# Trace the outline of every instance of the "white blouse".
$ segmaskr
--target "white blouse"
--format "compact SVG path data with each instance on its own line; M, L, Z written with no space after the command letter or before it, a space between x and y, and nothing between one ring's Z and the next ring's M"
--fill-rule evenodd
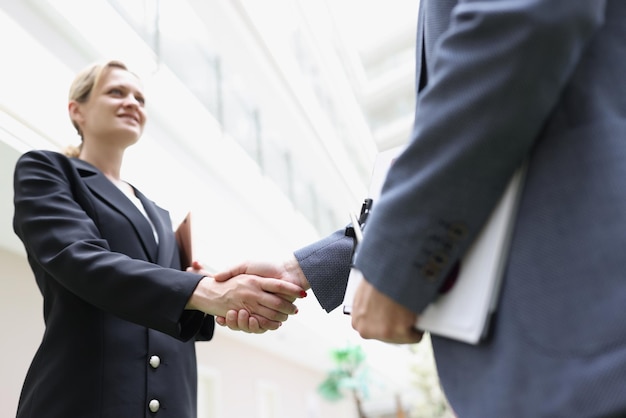
M142 203L141 202L132 191L132 187L126 183L120 182L113 182L124 194L138 209L142 213L149 223L152 229L156 243L159 244L159 238L155 227L153 223L149 217Z

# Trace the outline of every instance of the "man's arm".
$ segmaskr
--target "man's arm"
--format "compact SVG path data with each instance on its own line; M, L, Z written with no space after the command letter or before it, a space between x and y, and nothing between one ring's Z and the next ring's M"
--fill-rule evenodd
M355 261L356 266L376 289L417 314L434 300L452 267L465 253L481 229L514 172L529 153L560 97L595 31L602 25L605 1L571 0L485 1L467 0L458 3L451 12L449 27L428 49L428 84L419 96L412 142L390 168L380 199L374 205L363 241L358 248ZM437 17L426 16L426 22Z

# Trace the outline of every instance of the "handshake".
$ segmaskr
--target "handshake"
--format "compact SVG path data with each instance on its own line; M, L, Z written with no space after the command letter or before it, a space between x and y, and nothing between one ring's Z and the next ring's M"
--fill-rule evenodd
M188 302L186 308L198 310L214 315L218 324L236 330L252 333L261 333L279 328L289 315L297 313L298 309L293 302L297 299L305 297L310 286L296 259L294 257L283 262L259 262L255 261L245 262L223 272L213 275L208 273L197 260L186 270L204 275Z
M258 334L277 329L289 316L299 311L293 303L296 299L306 297L306 290L312 288L294 255L281 262L248 261L214 275L208 274L197 261L186 270L204 275L188 302L187 309L196 309L215 316L217 324L236 330ZM366 280L362 280L356 292L351 315L352 326L364 339L375 339L385 342L399 344L410 344L419 342L424 334L415 328L417 318L416 314L379 291Z

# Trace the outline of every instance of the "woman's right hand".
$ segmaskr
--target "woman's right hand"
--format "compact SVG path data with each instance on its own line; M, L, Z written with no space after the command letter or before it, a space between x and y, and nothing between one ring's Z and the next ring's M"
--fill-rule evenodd
M263 277L269 277L279 279L293 284L305 290L311 287L299 264L298 260L292 254L283 261L245 261L229 269L214 275L215 280L219 282L226 281L243 274L255 275ZM266 331L269 324L263 320L259 321L254 315L250 315L246 310L231 310L224 316L216 316L215 320L217 324L235 330L251 333L261 333ZM299 296L306 297L307 295L304 290Z
M248 312L251 326L246 331L254 333L260 333L278 328L290 315L295 314L298 310L293 301L306 295L305 291L301 287L283 280L261 277L250 274L241 274L226 281L219 282L207 275L201 279L188 302L186 308L197 310L220 317L226 317L229 311L241 312L245 318Z

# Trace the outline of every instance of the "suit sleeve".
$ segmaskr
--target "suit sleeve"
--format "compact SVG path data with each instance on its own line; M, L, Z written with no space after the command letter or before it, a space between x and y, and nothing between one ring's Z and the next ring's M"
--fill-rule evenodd
M603 23L605 0L502 0L496 1L460 0L452 11L448 28L437 41L428 62L428 84L419 96L412 141L389 171L380 200L374 203L364 240L357 251L355 264L378 290L415 312L419 313L433 300L451 268L465 253L485 222L513 173L529 153L594 33Z
M310 245L294 252L296 258L311 287L314 294L322 307L329 313L342 303L346 288L351 265L354 245L353 238L345 236L344 230L339 230L325 238Z
M40 288L44 295L51 285L63 289L85 302L132 322L158 330L180 339L190 339L200 326L199 318L191 320L193 315L183 315L185 305L202 276L167 268L111 251L106 240L102 239L96 224L88 215L85 209L89 204L68 179L72 178L71 163L65 158L55 158L53 153L30 152L19 158L14 175L14 230L23 242ZM51 276L55 283L47 283Z

